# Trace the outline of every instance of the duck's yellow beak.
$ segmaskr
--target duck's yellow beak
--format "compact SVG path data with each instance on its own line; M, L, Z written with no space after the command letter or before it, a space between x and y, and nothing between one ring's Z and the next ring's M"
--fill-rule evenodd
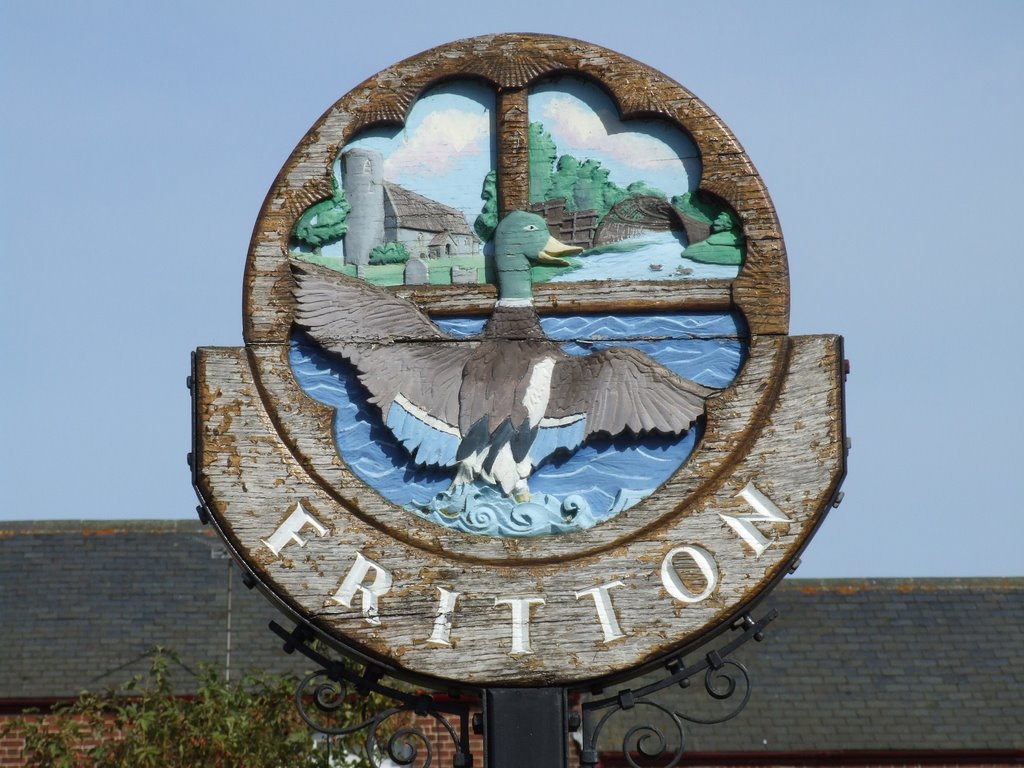
M538 255L536 260L539 264L563 266L569 266L569 263L559 256L569 256L579 254L584 250L581 247L568 245L559 241L552 236L548 240L541 252Z

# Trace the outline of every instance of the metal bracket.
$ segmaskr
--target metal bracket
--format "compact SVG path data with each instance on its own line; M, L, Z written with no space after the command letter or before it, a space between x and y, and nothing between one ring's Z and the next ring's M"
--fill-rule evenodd
M399 766L417 765L427 768L433 764L433 746L429 737L418 727L406 725L397 728L382 746L378 731L386 721L402 713L413 713L421 717L432 717L447 732L455 747L453 768L472 768L473 760L469 747L470 703L440 700L439 696L405 691L385 685L380 681L386 674L385 669L366 663L360 672L355 662L331 659L310 646L315 636L308 627L300 625L290 632L271 620L269 628L283 640L285 653L298 652L318 665L319 669L302 679L296 689L295 702L300 716L315 731L329 736L348 735L366 729L365 753L374 768L380 768L383 756ZM351 690L360 695L379 694L395 701L394 705L353 724L332 723ZM457 731L446 715L458 720Z
M745 665L730 658L737 649L750 640L761 642L764 628L779 614L774 609L757 622L746 614L731 628L742 633L720 648L708 652L697 662L687 665L682 657L675 658L665 665L669 675L661 680L636 689L623 689L613 696L584 702L581 707L583 712L581 764L584 768L593 768L599 764L598 743L602 729L613 716L622 711L646 707L662 714L676 730L678 745L661 768L673 768L679 764L685 749L685 729L682 721L707 725L722 723L735 718L745 707L751 695L750 677ZM716 701L728 701L742 691L736 704L720 715L709 718L696 717L670 708L651 699L652 695L671 686L689 687L693 677L703 674L705 693ZM660 728L650 723L641 723L631 727L622 739L622 755L630 768L639 768L634 752L649 760L662 758L668 751L668 741Z
M312 647L314 632L302 623L290 632L272 621L269 628L283 640L286 654L298 651L320 668L300 681L294 698L300 716L315 731L330 736L351 734L366 729L365 751L372 765L379 768L384 755L397 765L427 768L433 764L434 750L429 737L418 727L407 725L397 728L382 746L378 734L382 723L403 712L437 720L454 744L453 768L472 768L473 760L469 744L471 722L474 732L484 731L489 743L501 742L507 747L499 757L488 752L487 765L518 765L517 744L532 745L521 737L503 739L494 730L505 728L504 719L486 718L469 710L480 703L452 700L439 694L413 693L381 683L388 671L372 663L331 659ZM685 722L706 725L723 723L736 717L745 707L751 696L750 676L745 666L732 658L733 653L750 640L761 642L765 627L779 615L773 609L757 622L747 613L730 628L740 634L722 646L707 652L688 666L681 655L666 662L667 677L635 689L623 688L612 696L591 699L580 704L582 714L553 706L550 713L537 713L541 718L548 714L573 731L581 728L581 768L595 768L599 763L598 744L603 727L618 713L643 707L672 723L679 743L670 753L665 733L653 723L639 723L629 728L622 740L622 755L630 768L640 768L636 753L648 761L668 757L662 768L673 768L679 764L685 749ZM704 692L714 700L733 704L723 714L705 718L684 714L652 699L653 695L672 686L687 688L698 674L703 676ZM351 690L362 696L379 693L397 703L354 724L331 723ZM538 755L533 749L529 763L536 768L565 764L566 753ZM537 689L559 694L564 702L565 689ZM491 691L483 691L485 699L492 700ZM515 692L501 689L506 698Z

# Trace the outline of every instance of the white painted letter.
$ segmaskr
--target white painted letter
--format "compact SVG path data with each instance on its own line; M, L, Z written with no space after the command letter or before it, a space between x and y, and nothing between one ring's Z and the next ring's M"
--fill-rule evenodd
M771 543L754 525L755 522L774 522L790 524L791 520L769 499L755 487L752 483L748 482L746 486L737 494L737 498L741 498L754 509L754 513L741 516L730 515L719 513L720 518L729 525L754 552L755 557L759 557Z
M610 589L619 586L624 586L623 581L617 580L612 582L595 587L574 592L576 599L589 595L593 596L604 636L604 643L608 643L614 640L625 636L620 627L609 594Z
M330 600L347 607L351 607L352 601L357 591L360 592L362 613L368 624L378 625L381 623L379 615L378 599L390 590L392 583L392 575L380 565L357 553L355 562L349 571L338 590ZM372 584L367 587L363 583L371 569L376 572Z
M426 642L439 645L450 645L449 641L452 624L452 618L459 593L449 591L442 587L437 587L440 594L437 613L434 623L432 636Z
M717 565L712 555L701 547L694 545L686 545L672 549L665 557L661 566L661 579L666 590L674 598L685 603L697 603L709 597L715 589L718 580ZM673 560L676 555L684 553L689 555L694 561L707 583L704 589L698 594L692 593L683 583L674 567Z
M507 605L511 606L512 622L512 647L511 654L529 654L533 652L530 646L529 624L530 618L530 605L535 604L545 604L544 598L536 597L519 598L515 597L497 597L494 606Z
M294 542L303 548L307 541L297 534L307 524L312 525L316 531L318 537L322 537L328 533L328 529L324 526L312 515L305 510L299 501L294 510L285 520L272 536L265 540L260 540L278 557L281 549L290 542Z

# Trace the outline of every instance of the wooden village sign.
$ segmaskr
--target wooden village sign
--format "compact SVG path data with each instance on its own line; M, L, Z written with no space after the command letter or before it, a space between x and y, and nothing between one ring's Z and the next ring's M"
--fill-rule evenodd
M308 132L277 177L257 221L244 275L244 348L199 348L194 359L194 477L215 526L264 591L334 644L406 676L477 686L574 686L641 668L727 627L790 569L835 500L845 471L842 338L788 336L789 282L782 234L767 191L741 146L711 109L671 79L624 56L576 40L536 35L496 35L460 41L419 54L377 74L341 98Z

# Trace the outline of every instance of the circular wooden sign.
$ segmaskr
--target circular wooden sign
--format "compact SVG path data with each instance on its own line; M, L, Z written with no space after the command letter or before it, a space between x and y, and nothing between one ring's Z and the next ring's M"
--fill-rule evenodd
M768 194L741 146L705 104L667 77L626 57L580 41L537 35L496 35L460 41L422 53L379 73L341 98L306 134L271 188L256 226L245 273L245 349L200 348L194 369L196 485L222 535L263 588L327 639L409 675L476 685L575 685L642 667L725 627L789 570L835 497L845 469L840 338L788 336L788 272L781 233Z

